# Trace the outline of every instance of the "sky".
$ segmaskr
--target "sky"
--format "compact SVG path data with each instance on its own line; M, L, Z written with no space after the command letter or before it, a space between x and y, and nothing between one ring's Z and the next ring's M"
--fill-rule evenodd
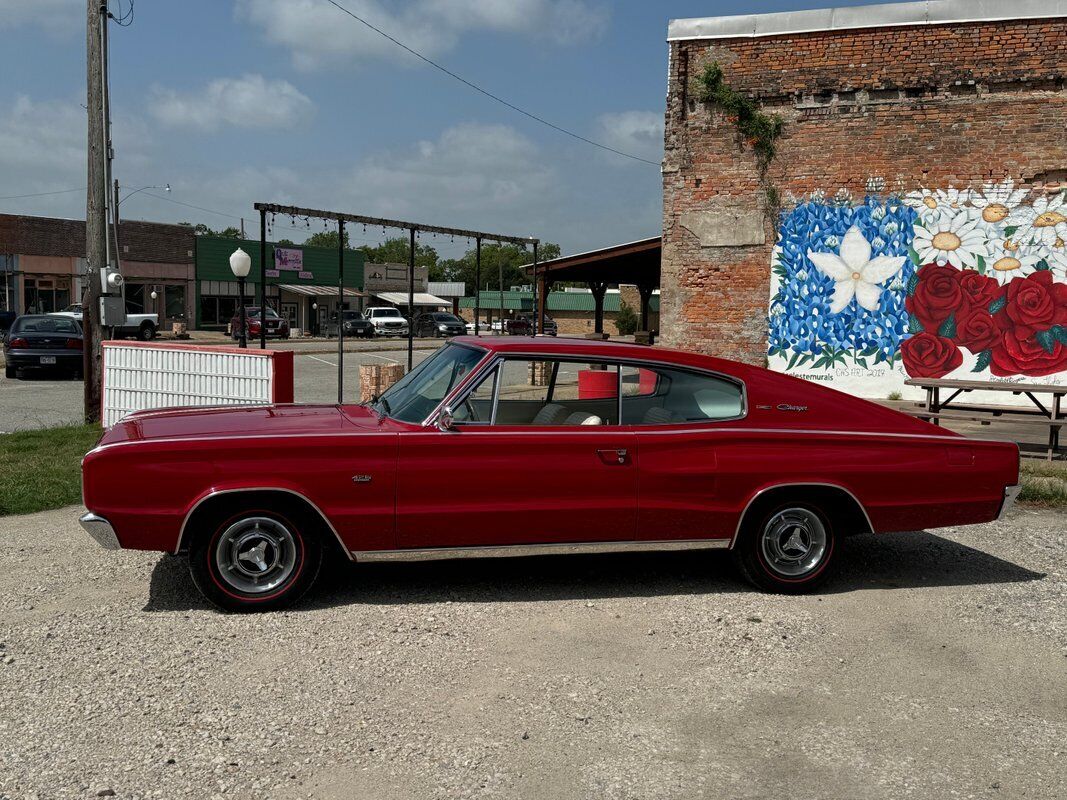
M122 218L203 223L218 229L245 221L251 237L258 237L253 202L277 202L539 238L559 243L566 254L659 234L662 203L660 171L666 84L668 19L823 7L817 0L336 0L401 42L507 101L568 130L654 164L614 155L550 129L468 88L414 57L323 0L135 0L131 25L111 28L111 79L115 174L126 191L170 183L171 192L147 188L121 203ZM83 218L85 205L85 0L0 0L0 212ZM303 240L308 226L278 219L274 236ZM466 242L427 240L445 256L461 254ZM381 242L383 232L355 230L355 244ZM116 17L128 12L131 0L109 0ZM37 197L11 196L62 191Z

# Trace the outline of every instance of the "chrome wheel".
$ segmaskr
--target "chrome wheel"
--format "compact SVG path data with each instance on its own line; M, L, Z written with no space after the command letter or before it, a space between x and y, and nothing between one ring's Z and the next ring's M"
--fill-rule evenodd
M239 519L228 526L219 537L214 556L218 572L221 578L234 589L247 594L261 594L277 588L291 577L297 562L297 546L294 534L280 521L270 517L256 516Z
M807 508L787 508L773 515L766 523L760 537L760 548L764 561L771 570L785 577L801 577L817 567L822 561L827 549L828 538L826 528L817 514Z

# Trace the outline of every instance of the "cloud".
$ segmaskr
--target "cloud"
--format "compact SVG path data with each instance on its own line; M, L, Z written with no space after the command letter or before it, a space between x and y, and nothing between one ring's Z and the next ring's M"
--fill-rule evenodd
M443 214L463 225L505 224L509 230L515 228L523 209L551 202L558 181L554 170L543 162L537 145L509 126L496 124L463 123L447 129L435 140L423 140L412 146L366 158L354 168L350 182L361 205L371 204L374 213L398 216L412 216L427 220L440 220Z
M404 3L384 3L379 0L339 0L350 11L424 55L433 57L452 50L465 32L479 30L518 35L529 35L561 44L582 42L599 36L606 29L608 14L607 7L585 0L409 0ZM290 50L295 65L301 69L315 69L327 64L380 59L399 60L412 58L397 46L322 0L237 0L236 17L260 29L267 39Z
M662 112L632 110L601 115L597 121L599 141L617 150L654 161L662 160L664 141L664 116ZM605 155L614 162L624 163L628 161L610 154Z
M86 4L80 0L4 0L0 0L0 30L25 26L36 26L53 36L64 37L80 32L84 33L86 22Z
M311 100L284 79L271 81L258 74L246 74L239 78L218 78L199 90L185 93L158 86L153 88L148 109L158 121L166 126L196 129L202 131L214 131L224 126L256 128L292 128L307 120L314 113L315 107Z

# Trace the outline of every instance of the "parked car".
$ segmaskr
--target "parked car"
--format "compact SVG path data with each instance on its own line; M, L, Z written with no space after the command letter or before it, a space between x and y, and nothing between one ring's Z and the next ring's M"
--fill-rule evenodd
M366 319L361 312L354 310L344 310L343 315L343 333L345 337L373 338L375 331L373 323ZM325 335L330 339L338 336L337 312L332 312L329 317L326 327Z
M490 330L490 326L486 322L480 321L476 323L473 321L465 322L465 329L467 333L474 334L476 330L479 331L485 331Z
M505 328L507 333L511 335L530 336L534 334L534 318L523 315L511 319L505 320ZM557 336L557 326L554 320L546 314L543 319L543 324L540 333L544 335L553 336Z
M4 336L5 376L10 379L17 378L20 372L27 370L44 370L80 377L83 369L83 333L79 322L66 316L56 315L24 315L17 318Z
M158 329L158 314L133 314L126 312L125 320L122 325L114 327L114 335L118 338L129 336L133 336L143 341L150 341L156 336ZM64 316L75 320L80 324L83 318L83 303L75 303L65 307L61 311L53 312L56 316Z
M408 321L396 307L369 307L364 312L366 317L371 321L375 328L375 334L379 336L408 336L409 330Z
M266 332L267 338L289 339L290 335L290 328L287 320L279 316L275 310L268 306L266 310L267 327ZM262 310L261 306L245 306L245 315L247 331L246 338L253 339L261 336L260 318ZM230 321L230 329L232 338L237 341L240 337L241 325L240 309Z
M366 561L633 550L729 549L742 573L761 590L792 593L812 590L826 579L850 533L916 530L992 521L1009 508L1019 489L1019 454L1016 444L967 438L871 402L754 366L682 352L621 343L573 339L460 337L450 342L367 405L301 405L133 412L109 430L83 460L84 528L104 547L158 550L187 555L193 581L216 605L235 611L288 606L314 583L324 557Z
M13 311L0 311L0 334L6 333L9 329L17 316L17 313Z
M416 316L414 333L415 337L450 337L466 334L466 323L451 313L439 312L430 312Z

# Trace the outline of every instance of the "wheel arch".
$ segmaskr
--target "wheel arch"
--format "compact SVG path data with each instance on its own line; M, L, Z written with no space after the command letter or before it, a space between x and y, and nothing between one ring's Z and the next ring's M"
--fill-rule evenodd
M814 504L829 517L832 525L844 534L874 532L874 528L866 509L853 492L838 484L816 482L779 483L765 487L755 492L749 499L739 517L730 546L731 550L735 546L747 522L754 516L775 505L795 500Z
M199 498L190 508L184 516L173 554L189 551L189 531L199 519L206 518L216 511L223 503L237 499L234 495L243 496L248 499L257 498L262 500L294 504L310 519L317 522L323 535L323 546L330 546L332 541L344 554L349 561L353 560L353 556L342 540L338 532L324 512L312 501L303 494L295 490L281 487L240 487L210 491Z

